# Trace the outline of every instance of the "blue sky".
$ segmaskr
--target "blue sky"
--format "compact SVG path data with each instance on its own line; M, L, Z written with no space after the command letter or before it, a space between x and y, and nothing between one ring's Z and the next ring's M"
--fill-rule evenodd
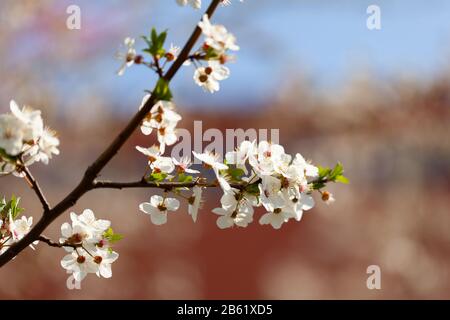
M422 78L431 76L447 65L450 49L450 1L429 0L361 1L316 1L289 0L279 1L248 0L245 4L235 3L232 7L223 9L216 17L216 21L223 23L234 32L240 41L242 49L235 64L231 65L232 77L223 84L223 91L213 97L204 94L194 86L190 80L193 70L188 70L175 81L174 88L179 90L182 99L193 105L219 105L238 104L243 100L250 104L263 103L274 95L278 85L286 81L291 77L303 77L312 78L319 87L333 87L344 81L354 72L362 68L367 69L379 76L394 76L398 74L408 74ZM187 23L178 22L180 26L191 25L200 14L185 8L175 10L176 15L171 16L172 8L155 22L162 27L169 25L175 20L183 20ZM370 4L378 4L381 9L382 29L378 31L369 31L366 26L367 15L366 10ZM186 36L186 32L178 32L174 35L180 44Z
M375 76L388 77L405 74L425 80L448 66L450 35L450 0L371 0L328 0L247 0L242 4L235 0L231 7L220 9L213 21L226 25L237 37L242 50L238 53L237 62L230 65L232 72L231 78L223 82L223 90L213 96L205 93L192 82L193 68L187 68L174 80L173 87L176 100L186 105L205 107L209 106L252 105L263 104L274 97L281 85L296 77L312 79L319 88L334 88L348 80L352 73L361 69L370 70ZM128 71L123 78L116 77L114 72L119 67L114 55L125 36L138 37L155 25L159 30L169 28L169 40L182 46L202 12L176 6L174 0L156 0L152 1L136 0L101 0L95 1L71 0L69 4L78 4L82 10L84 28L88 28L93 22L99 27L111 28L115 30L98 52L91 55L85 65L66 66L62 69L46 70L45 74L54 80L63 93L76 91L79 84L84 82L104 96L108 96L120 105L136 104L145 89L151 89L153 79L148 70L137 68ZM382 30L370 31L366 28L367 8L371 3L381 7ZM108 16L108 11L116 14Z

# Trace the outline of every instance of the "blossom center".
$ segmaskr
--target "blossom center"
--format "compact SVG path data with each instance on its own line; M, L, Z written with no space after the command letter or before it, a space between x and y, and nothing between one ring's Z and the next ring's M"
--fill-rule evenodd
M100 256L95 256L94 258L94 262L97 264L101 264L102 260L102 257Z
M77 259L77 263L82 264L85 262L86 258L83 256L78 256Z

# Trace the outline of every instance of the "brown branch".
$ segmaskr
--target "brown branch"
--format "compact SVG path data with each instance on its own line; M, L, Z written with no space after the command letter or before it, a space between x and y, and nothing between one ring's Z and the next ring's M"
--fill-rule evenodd
M26 166L24 166L20 169L25 175L25 177L29 184L36 194L42 205L44 210L44 215L50 211L50 206L44 194L37 181L33 176L30 171Z
M116 189L123 190L121 189L139 188L151 188L167 190L171 190L179 188L192 188L196 186L206 188L216 188L220 186L218 182L213 182L211 183L199 181L200 180L189 182L150 182L143 180L139 181L133 182L121 182L99 181L95 181L92 186L92 189ZM246 183L232 183L230 187L238 189L243 189L246 185Z
M52 209L42 216L42 217L24 238L12 246L5 253L0 256L0 267L6 264L16 256L34 241L38 239L44 230L58 217L68 209L76 204L77 201L87 192L93 188L93 182L101 171L118 152L146 116L156 102L157 97L153 94L143 107L130 121L104 152L88 167L80 183L60 202ZM201 29L197 26L185 45L178 58L172 65L163 78L169 83L187 58L201 34ZM211 17L222 0L213 0L205 13Z
M65 243L55 242L45 236L40 236L39 235L38 240L43 242L47 244L51 247L56 248L64 248L64 247L76 249L77 248L81 248L82 246L82 244L73 244Z

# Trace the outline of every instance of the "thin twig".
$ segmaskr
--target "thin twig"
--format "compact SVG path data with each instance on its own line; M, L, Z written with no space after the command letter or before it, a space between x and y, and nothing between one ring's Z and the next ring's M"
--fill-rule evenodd
M36 194L42 205L44 210L44 214L48 213L50 210L50 206L39 184L35 178L34 178L29 169L25 166L24 165L21 169L21 170L25 175L25 177L29 184Z
M81 242L80 244L72 244L55 242L48 238L42 235L38 237L38 240L45 243L50 246L53 247L59 248L68 247L75 249L80 247L82 246Z

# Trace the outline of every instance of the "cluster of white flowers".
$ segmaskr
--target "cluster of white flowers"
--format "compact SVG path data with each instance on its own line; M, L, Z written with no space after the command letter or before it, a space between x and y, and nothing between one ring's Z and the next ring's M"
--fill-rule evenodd
M221 199L221 207L212 211L219 215L217 225L222 229L234 226L246 227L249 223L253 221L254 207L263 207L266 212L258 221L263 225L270 224L273 228L278 229L286 222L292 219L300 221L304 211L311 209L315 204L312 195L311 181L319 177L319 169L308 162L298 153L293 157L285 152L284 148L280 145L262 141L258 144L254 141L243 141L239 148L234 151L226 153L225 162L220 161L220 156L210 152L200 153L193 152L194 156L202 162L205 168L213 170L218 184L224 193ZM149 177L154 178L156 173L160 181L177 181L173 171L184 177L188 174L198 174L199 171L190 169L191 162L187 158L180 160L162 156L158 147L154 146L149 148L136 147L139 151L148 157L148 162L151 172ZM142 203L138 208L143 212L150 215L152 223L160 225L167 223L167 212L176 211L180 208L180 203L177 199L167 197L167 191L164 197L157 195L152 196L149 202ZM201 185L193 187L191 196L185 197L189 205L188 211L195 222L202 202L202 190ZM325 202L330 203L335 200L330 193L323 191L322 198Z
M201 52L197 52L193 57L199 57L198 60L205 60L208 62L207 66L198 66L194 74L194 79L195 83L210 93L214 93L220 89L220 82L228 78L230 74L230 69L223 65L232 58L228 54L229 51L237 51L240 49L236 42L235 36L227 31L224 25L213 25L206 14L205 14L199 24L205 39Z
M163 154L166 145L170 146L176 143L177 139L176 130L177 123L183 118L175 111L175 104L169 101L158 101L152 108L150 112L141 124L141 130L144 135L150 135L155 129L157 133L158 141L160 145L159 149ZM146 95L143 99L140 109L143 107L150 98L150 95Z
M19 241L30 231L33 221L32 217L28 217L23 216L19 219L14 220L10 214L6 219L0 219L0 254L4 253L10 246Z
M112 250L111 243L121 239L115 235L110 227L111 223L107 220L96 219L92 210L86 209L82 214L78 215L72 212L71 214L71 224L65 222L61 227L62 236L60 239L60 243L68 253L61 261L61 266L71 273L76 281L81 281L90 273L94 273L99 277L110 278L112 275L111 264L120 256L116 252Z
M312 208L314 203L309 186L308 178L313 179L318 177L318 168L310 164L298 153L293 157L285 152L284 148L280 145L262 141L258 145L254 142L244 141L237 150L226 154L226 164L242 171L245 176L240 178L253 188L224 189L224 195L221 200L222 207L214 210L215 213L221 215L217 222L219 228L227 228L235 225L244 227L253 220L253 207L263 206L266 212L259 220L261 225L270 224L274 229L279 229L282 224L292 219L301 220L303 212ZM227 171L223 171L226 179Z
M202 0L176 0L179 5L182 6L190 5L191 6L195 9L200 9L202 4ZM227 6L231 4L232 3L231 0L222 0L221 4L224 6ZM240 2L243 2L243 0L240 0Z
M35 162L42 162L47 165L53 154L59 154L58 145L59 147L59 140L56 136L55 132L50 129L45 127L39 110L34 110L27 107L20 109L15 101L10 101L10 113L0 115L0 174L8 174L16 171L22 165L28 166Z
M200 172L191 168L191 160L187 157L179 159L163 156L166 145L173 145L178 139L176 132L176 127L178 123L182 118L175 110L175 106L172 102L166 101L158 101L152 108L150 112L141 125L141 132L145 135L150 135L155 129L157 133L159 145L154 145L148 148L136 146L137 150L147 157L151 178L158 177L158 181L174 179L174 173L180 176L199 174ZM149 202L140 203L139 209L144 213L150 215L151 221L156 225L161 225L167 223L167 213L170 211L175 211L179 209L180 203L177 199L155 195L150 198ZM192 195L187 200L189 204L188 211L195 223L202 200L202 194L203 188L195 186L192 191ZM150 97L150 95L146 95L139 109L143 107Z

